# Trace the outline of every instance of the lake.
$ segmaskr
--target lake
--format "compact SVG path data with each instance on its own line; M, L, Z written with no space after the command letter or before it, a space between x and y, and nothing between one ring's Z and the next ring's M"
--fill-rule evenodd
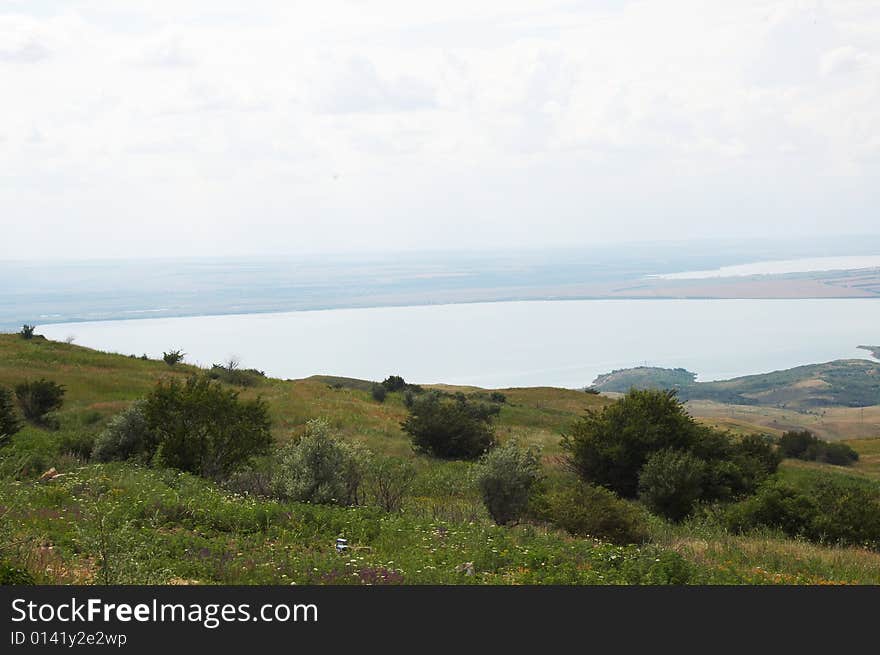
M54 324L39 327L38 332L55 341L73 336L77 344L108 351L160 358L163 351L180 348L187 353L186 361L204 366L236 356L243 367L262 369L272 377L297 378L325 374L380 380L390 374L400 374L410 381L424 383L440 382L500 388L514 386L555 386L578 388L590 384L597 375L614 369L640 365L683 367L697 373L699 380L721 379L842 358L866 358L868 354L855 346L880 343L880 299L804 299L800 300L590 300L505 302L331 310Z

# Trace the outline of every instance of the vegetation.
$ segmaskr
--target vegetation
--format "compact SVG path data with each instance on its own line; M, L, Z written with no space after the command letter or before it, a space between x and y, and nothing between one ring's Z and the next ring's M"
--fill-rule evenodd
M245 387L251 387L260 384L265 378L265 372L255 369L242 369L237 359L231 358L224 364L213 364L208 374L211 379L218 380L234 386Z
M531 492L542 475L539 449L533 448L523 448L515 441L511 441L494 449L484 455L476 471L476 482L487 510L489 514L498 525L513 524L524 516L528 507Z
M163 352L163 361L170 366L173 366L183 361L185 354L184 352L178 349L179 350L172 350L168 352Z
M23 339L28 340L32 339L35 335L35 325L24 324L19 332L19 336Z
M36 381L26 381L15 385L15 393L18 404L24 416L28 420L38 424L48 425L52 422L47 415L52 412L61 408L65 391L63 385L42 378Z
M380 384L376 384L372 386L371 393L372 398L377 402L381 403L385 401L387 394L386 387Z
M279 454L275 485L283 497L302 502L322 504L357 505L362 502L362 486L369 457L368 452L333 435L329 423L322 419L314 419L307 424L305 434L295 441L288 444Z
M626 500L607 488L584 482L559 465L561 431L572 436L586 411L615 406L610 398L581 391L544 388L500 390L507 402L492 402L492 390L448 387L390 392L382 405L371 399L371 382L337 377L290 381L262 378L255 388L208 380L209 372L183 363L170 367L160 361L101 353L70 344L0 334L0 384L11 388L28 379L50 378L65 387L64 405L54 413L57 430L29 421L0 448L0 575L38 583L313 584L785 584L880 583L880 548L874 536L880 487L880 439L847 442L861 457L845 468L790 457L781 463L773 440L746 432L731 435L696 422L691 446L671 449L704 463L701 496L685 519L671 521L650 509L643 471L664 448L651 451L637 474L635 495ZM185 387L194 375L204 384L235 396L237 404L264 403L271 443L239 461L222 477L172 468L150 446L159 440L143 409L158 387ZM400 429L408 417L407 391L415 405L429 395L450 408L464 402L502 445L481 455L492 456L516 441L541 444L540 481L532 484L525 513L500 526L488 511L479 481L486 461L456 461L413 450L412 435ZM315 430L309 423L320 416L328 437L358 453L357 499L325 504L295 500L283 488L282 456ZM785 511L774 513L773 488L811 508L787 523ZM333 547L336 537L348 538L350 552L340 556ZM620 425L641 425L633 416Z
M787 431L780 437L779 446L781 454L785 457L795 458L803 460L816 461L842 466L851 465L859 459L858 453L848 445L841 443L830 443L819 439L806 429L798 431Z
M5 387L0 386L0 446L7 442L9 438L20 430L22 426L17 413L16 408L13 402L13 395L11 391Z
M491 424L492 411L480 404L469 402L463 394L450 401L435 393L426 394L414 401L409 415L402 424L402 429L411 436L413 446L416 451L444 459L476 459L495 445L495 436Z

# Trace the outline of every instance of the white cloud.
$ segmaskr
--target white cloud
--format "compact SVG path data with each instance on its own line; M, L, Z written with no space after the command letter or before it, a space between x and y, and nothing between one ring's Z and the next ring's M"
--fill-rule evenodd
M15 13L0 13L0 220L17 225L0 247L14 254L136 254L166 245L161 234L185 226L193 241L174 244L179 253L383 248L454 247L466 239L498 245L587 242L591 240L830 230L873 231L880 157L880 85L880 9L875 1L847 0L824 4L794 0L544 3L525 0L425 3L386 0L366 4L334 0L306 5L267 1L246 7L230 0L35 1L14 3ZM58 231L59 221L82 228Z

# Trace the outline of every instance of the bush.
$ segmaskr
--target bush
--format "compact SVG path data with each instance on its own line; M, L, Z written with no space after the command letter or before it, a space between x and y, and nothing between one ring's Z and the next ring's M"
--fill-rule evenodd
M371 395L374 400L382 404L386 398L387 392L386 387L381 384L373 384L371 390Z
M4 387L0 387L0 446L8 442L9 438L20 430L22 425L13 402L13 395L11 391Z
M24 324L19 332L19 336L23 339L28 340L32 339L35 335L35 325Z
M415 470L411 463L403 459L391 457L375 457L369 463L367 469L366 480L368 491L373 502L388 512L396 512L402 509L404 499L412 487L415 476Z
M775 480L764 483L755 495L728 508L725 516L729 529L740 532L761 528L779 529L790 537L801 537L820 543L880 548L880 492L858 481L843 481L822 477L798 486Z
M22 568L16 567L4 561L0 561L0 586L25 585L32 585L36 584L32 575L26 570Z
M323 419L315 419L308 422L305 434L297 440L286 445L280 450L275 485L284 497L297 501L321 504L356 505L362 502L362 484L370 454L365 450L341 439L331 433L329 423Z
M633 498L637 495L639 472L652 453L665 449L690 450L703 429L687 413L673 391L645 390L632 389L623 398L599 410L588 410L586 416L576 423L569 434L564 436L561 444L566 453L566 463L582 480L606 487L627 498Z
M490 401L496 403L505 404L507 400L506 395L502 393L497 391L490 392Z
M178 350L173 350L169 352L163 352L163 358L164 362L170 366L173 366L179 363L184 359L185 355L184 351Z
M390 375L381 383L387 392L396 392L405 390L408 386L403 377L396 375Z
M263 400L240 401L237 393L205 378L193 376L183 384L175 380L159 383L147 397L142 408L148 429L147 454L164 465L216 479L224 478L237 466L251 457L268 452L272 442L268 407Z
M650 538L646 513L634 503L624 500L605 488L579 482L567 484L548 492L535 503L537 517L546 520L573 535L578 536L592 537L620 545L644 543Z
M506 525L519 520L526 512L533 487L541 478L540 451L535 448L523 449L514 440L504 445L493 449L483 456L476 470L476 482L487 510L495 522L500 525Z
M265 372L255 369L242 369L237 359L231 358L223 365L213 364L207 375L212 379L236 386L247 387L255 386L261 382L265 377Z
M48 424L47 414L60 408L63 403L64 387L52 381L41 379L33 382L26 382L16 385L15 392L19 405L26 419L39 424Z
M702 496L704 479L706 472L706 463L687 452L666 449L653 454L642 468L639 478L639 497L651 511L674 521L678 521L684 518L690 513L698 499Z
M139 456L146 456L150 447L155 447L156 439L149 429L144 411L144 401L139 401L112 418L105 429L97 437L91 454L92 458L102 462L127 460Z
M476 459L495 445L495 438L491 423L491 414L482 406L469 403L462 394L451 401L443 400L436 394L431 393L423 396L414 401L408 417L401 425L402 429L411 436L413 446L416 451L446 459Z
M58 444L58 451L62 454L71 454L82 460L87 460L91 457L96 439L94 433L86 430L79 429L71 432L65 432L60 436Z
M784 457L795 458L803 460L820 462L843 466L851 465L859 459L858 453L848 445L840 443L830 443L820 439L807 430L801 431L790 431L783 434L779 441L779 451Z

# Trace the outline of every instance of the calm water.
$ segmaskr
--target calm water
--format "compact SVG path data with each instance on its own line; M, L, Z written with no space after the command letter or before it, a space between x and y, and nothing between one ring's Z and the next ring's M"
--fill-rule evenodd
M849 256L806 258L764 261L730 266L723 266L716 269L652 275L647 276L665 279L704 279L708 278L782 274L810 272L851 270L880 267L880 255L868 255L866 256Z
M597 375L613 369L643 364L687 368L706 381L843 358L864 358L868 355L855 346L880 343L880 300L864 299L820 300L608 300L509 302L291 312L286 313L151 319L46 325L37 331L56 341L73 335L77 344L115 352L160 357L164 349L183 348L187 362L208 365L236 355L243 366L261 369L278 378L300 378L315 374L330 374L378 380L394 372L418 383L444 382L494 387L548 385L575 388L589 384Z

